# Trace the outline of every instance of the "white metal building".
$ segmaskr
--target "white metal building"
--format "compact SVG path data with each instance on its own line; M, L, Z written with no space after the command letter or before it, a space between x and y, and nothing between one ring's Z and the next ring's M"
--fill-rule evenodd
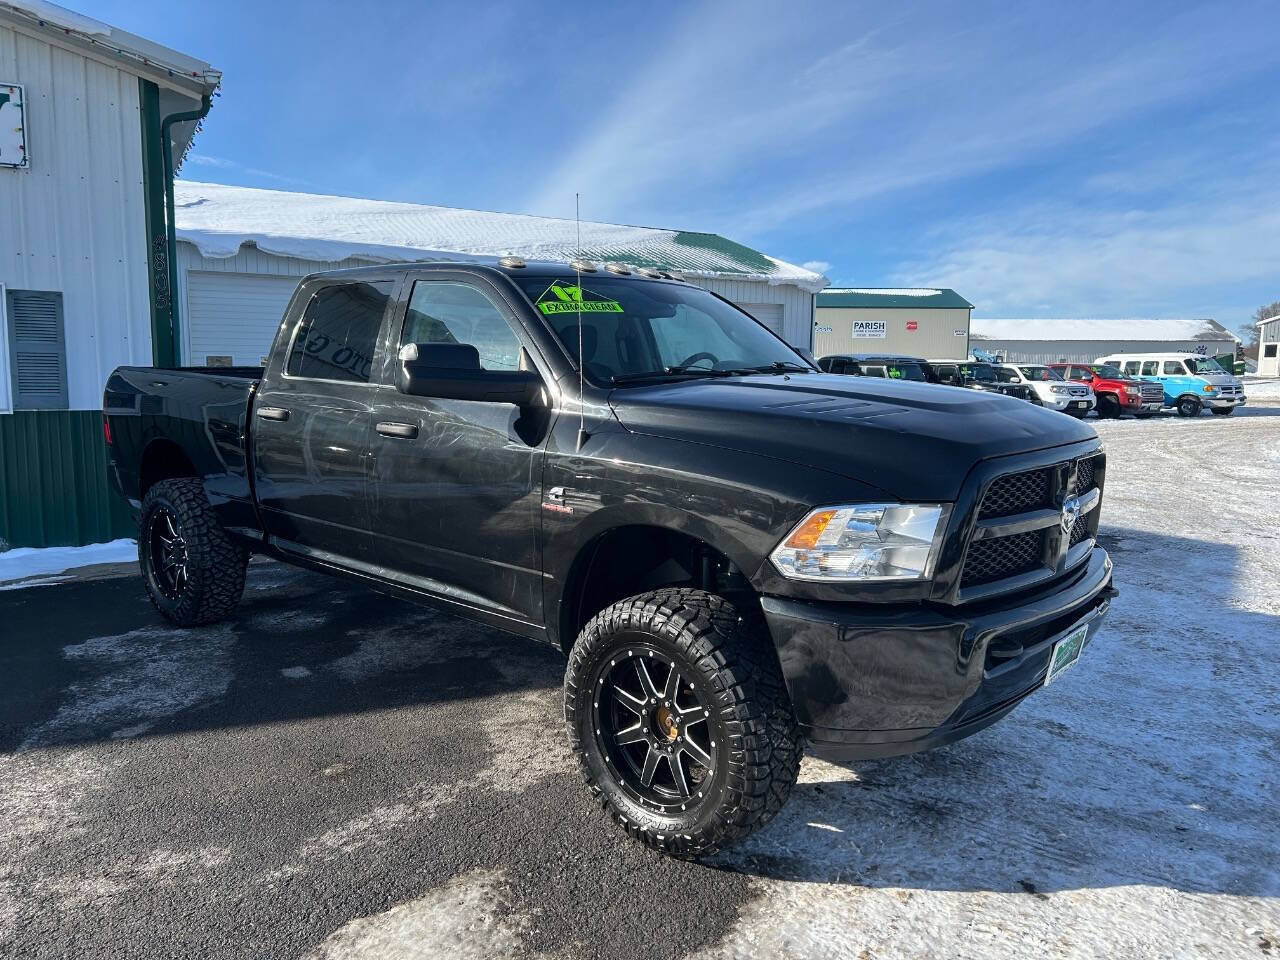
M561 261L572 259L577 248L575 221L569 220L178 181L177 203L179 335L182 358L190 365L225 364L258 365L268 350L283 311L300 277L317 271L382 262L436 259L494 262L502 255ZM775 259L715 234L582 222L582 255L587 259L674 270L736 303L795 345L810 349L815 293L828 283L821 275Z
M0 546L36 546L105 540L118 531L106 485L100 412L106 376L119 364L171 363L170 278L165 212L167 187L221 76L205 62L43 0L0 0Z
M1257 373L1261 376L1280 376L1280 319L1279 315L1258 322L1259 332L1259 348Z
M1107 353L1190 352L1209 356L1234 355L1241 340L1213 319L1162 319L1140 318L1104 319L1085 318L1065 319L1006 319L976 318L972 321L971 347L1000 355L1010 362L1091 362Z

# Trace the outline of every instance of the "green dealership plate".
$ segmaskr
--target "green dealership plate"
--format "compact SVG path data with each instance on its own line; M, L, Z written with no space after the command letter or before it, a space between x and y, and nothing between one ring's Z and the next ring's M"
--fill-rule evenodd
M1077 662L1087 641L1089 625L1085 624L1075 628L1054 643L1052 650L1049 667L1045 680L1046 686Z

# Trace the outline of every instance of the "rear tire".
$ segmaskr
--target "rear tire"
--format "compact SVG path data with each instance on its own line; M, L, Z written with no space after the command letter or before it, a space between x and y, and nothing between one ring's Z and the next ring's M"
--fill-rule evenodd
M242 598L249 551L231 541L216 518L199 478L187 478L159 481L145 494L139 519L139 561L148 596L159 613L174 624L186 627L212 623L226 618Z
M1230 416L1234 411L1235 407L1231 407L1227 408L1215 408L1211 411L1214 415L1223 416Z
M597 614L581 632L571 652L564 685L566 720L571 743L586 781L597 801L632 837L661 852L686 858L709 854L740 841L770 821L784 805L797 777L803 747L776 655L761 618L721 597L696 589L668 588L620 600Z
M1177 403L1177 411L1180 416L1185 417L1198 417L1202 411L1202 404L1198 398L1188 396L1180 398Z

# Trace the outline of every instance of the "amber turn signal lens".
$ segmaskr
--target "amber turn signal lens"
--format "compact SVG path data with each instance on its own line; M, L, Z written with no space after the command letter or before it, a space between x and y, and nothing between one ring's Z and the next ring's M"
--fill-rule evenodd
M795 530L785 543L786 547L797 549L811 549L815 547L819 538L827 526L836 515L837 511L829 510L816 512L809 516L799 528Z

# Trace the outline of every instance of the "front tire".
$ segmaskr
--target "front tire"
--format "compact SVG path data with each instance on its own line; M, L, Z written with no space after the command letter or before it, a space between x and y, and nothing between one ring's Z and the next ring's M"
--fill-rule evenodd
M1119 418L1122 412L1122 408L1117 398L1109 394L1102 394L1097 397L1096 411L1099 418L1102 419Z
M228 617L243 593L249 551L231 541L217 520L199 478L185 478L159 481L145 494L139 519L139 561L148 596L160 615L184 628L216 622Z
M768 823L784 805L798 774L802 745L777 658L761 618L717 595L694 589L670 588L628 598L605 608L586 625L572 649L565 678L565 714L571 743L587 783L598 802L632 836L658 851L687 858L709 854L738 842Z
M1181 397L1177 403L1177 410L1179 415L1183 417L1198 417L1202 411L1202 405L1198 398L1192 397Z

